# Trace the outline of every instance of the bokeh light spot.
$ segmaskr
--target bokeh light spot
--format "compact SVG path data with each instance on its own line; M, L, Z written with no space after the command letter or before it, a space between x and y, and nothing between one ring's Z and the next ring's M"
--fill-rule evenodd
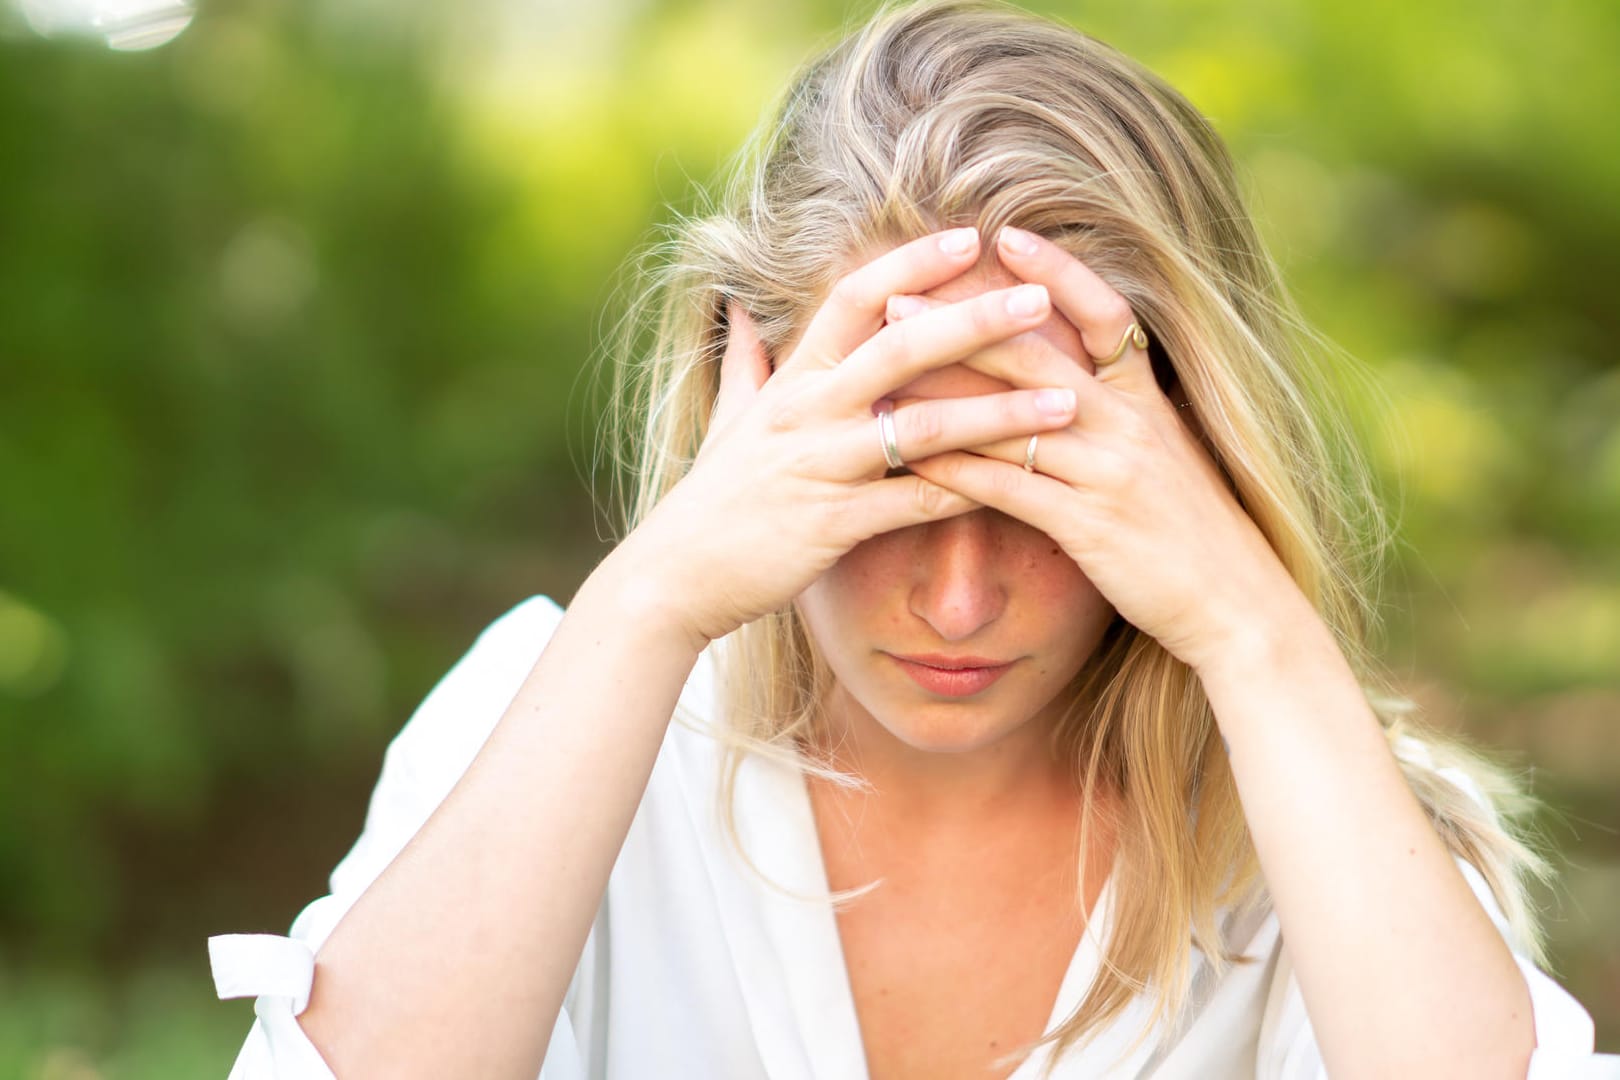
M138 51L156 48L173 40L189 26L196 12L189 0L21 0L20 9L25 20L32 29L43 36L94 36L102 38L110 48L121 51Z
M0 592L0 692L17 697L34 697L56 684L65 668L68 650L66 633L56 621L5 592Z

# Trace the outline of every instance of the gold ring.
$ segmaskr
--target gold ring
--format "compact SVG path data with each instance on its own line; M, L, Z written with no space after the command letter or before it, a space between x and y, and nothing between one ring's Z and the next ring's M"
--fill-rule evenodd
M1107 358L1095 358L1095 366L1100 368L1113 364L1122 358L1130 346L1140 349L1147 349L1149 342L1147 336L1137 323L1132 322L1125 331L1117 348Z
M1027 442L1023 465L1023 469L1027 472L1031 472L1035 471L1035 459L1037 448L1038 434L1032 434Z

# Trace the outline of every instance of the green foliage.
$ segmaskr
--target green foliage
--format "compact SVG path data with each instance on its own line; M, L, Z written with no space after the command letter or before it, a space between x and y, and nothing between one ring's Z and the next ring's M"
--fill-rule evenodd
M0 1076L22 1080L89 1080L216 1080L225 1073L253 1019L250 1006L241 1002L227 1007L211 1000L200 949L189 967L143 967L116 981L57 971L0 972Z

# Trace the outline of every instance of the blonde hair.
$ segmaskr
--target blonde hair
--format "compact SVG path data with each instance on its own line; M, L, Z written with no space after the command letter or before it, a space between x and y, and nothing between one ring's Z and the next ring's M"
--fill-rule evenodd
M1123 295L1148 331L1160 380L1178 379L1220 467L1284 565L1332 631L1363 683L1417 796L1452 851L1480 869L1527 952L1540 959L1541 941L1525 887L1548 870L1517 824L1532 804L1508 774L1433 734L1418 736L1407 705L1388 693L1368 646L1388 529L1334 380L1355 367L1303 323L1253 225L1226 147L1202 114L1162 80L1116 50L1071 28L995 3L947 0L886 9L807 67L792 84L780 112L743 151L719 208L680 223L669 242L652 253L652 282L629 317L616 421L630 435L628 523L633 527L691 466L716 395L728 300L748 310L772 356L794 337L856 254L952 225L976 224L987 237L1008 223L1043 234L1082 260ZM1150 638L1118 619L1073 684L1073 702L1056 736L1087 791L1119 791L1117 888L1156 903L1117 906L1101 972L1075 1012L1048 1036L1053 1058L1118 1016L1138 992L1153 992L1156 1008L1141 1034L1183 1005L1194 946L1217 968L1238 961L1221 939L1218 912L1263 902L1263 883L1221 740L1197 677ZM726 644L723 803L728 815L737 766L749 752L827 772L813 754L818 704L831 679L791 607L738 630ZM1098 824L1088 799L1081 834Z

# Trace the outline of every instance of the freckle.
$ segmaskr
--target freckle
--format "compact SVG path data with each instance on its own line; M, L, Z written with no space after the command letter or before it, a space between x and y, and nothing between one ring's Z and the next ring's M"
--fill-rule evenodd
M1053 557L1059 555L1061 550L1059 546L1055 546L1050 549L1050 553Z
M1415 848L1409 848L1409 854L1411 854L1415 855Z

